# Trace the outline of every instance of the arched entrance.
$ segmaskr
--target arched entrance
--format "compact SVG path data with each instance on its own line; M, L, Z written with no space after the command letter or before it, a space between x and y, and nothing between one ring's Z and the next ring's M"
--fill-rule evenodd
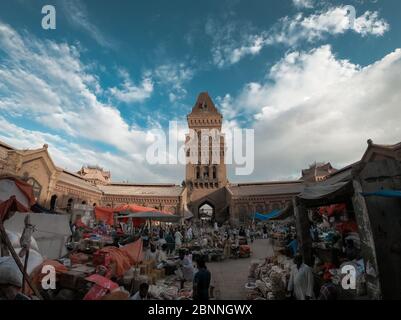
M198 216L200 220L207 222L211 222L214 220L215 216L215 210L214 205L209 202L203 202L198 208Z
M73 203L74 201L71 197L69 200L68 198L67 205L66 211L69 213L71 213L73 207Z
M53 211L55 210L57 201L57 195L52 195L50 202L50 210Z

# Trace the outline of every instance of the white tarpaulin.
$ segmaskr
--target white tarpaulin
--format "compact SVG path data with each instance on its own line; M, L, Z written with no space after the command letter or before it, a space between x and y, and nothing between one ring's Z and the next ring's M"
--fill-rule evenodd
M67 253L65 245L68 238L71 234L69 223L69 215L46 214L38 213L30 213L31 224L35 226L35 231L32 236L34 237L38 245L40 254L51 259L56 259ZM22 233L24 226L24 219L27 213L21 213L17 212L13 217L5 221L5 228L10 231Z
M12 196L16 196L17 201L19 202L27 208L29 208L30 207L27 196L23 193L21 191L16 184L14 180L10 179L0 179L0 203L5 201L9 199Z

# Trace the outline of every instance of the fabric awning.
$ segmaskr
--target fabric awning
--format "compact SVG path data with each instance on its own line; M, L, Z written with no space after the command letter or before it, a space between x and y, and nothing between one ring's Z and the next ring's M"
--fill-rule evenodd
M380 191L373 192L369 192L361 193L362 195L366 197L375 196L390 198L401 198L401 191L397 190L378 190Z
M280 215L281 211L279 210L275 210L267 214L265 214L255 213L254 218L262 221L266 221L274 218Z
M178 222L180 219L180 217L169 213L157 211L149 211L151 212L146 212L132 213L125 215L120 215L116 218L132 218L137 219L150 220L164 222Z
M6 220L10 218L16 212L28 212L29 210L17 200L15 196L11 196L8 200L0 203L0 222L2 223Z
M114 224L114 210L111 208L104 207L100 207L96 206L94 209L95 216L97 221L103 220L102 221L107 224L112 225Z
M0 179L0 202L10 199L10 197L14 196L18 202L24 206L29 209L33 205L36 203L32 187L31 185L21 180L14 177L2 176Z
M337 182L339 183L332 184L320 185L320 184L312 186L306 186L302 193L298 196L299 199L310 200L315 200L328 197L329 196L334 194L339 191L345 187L350 183L348 182Z

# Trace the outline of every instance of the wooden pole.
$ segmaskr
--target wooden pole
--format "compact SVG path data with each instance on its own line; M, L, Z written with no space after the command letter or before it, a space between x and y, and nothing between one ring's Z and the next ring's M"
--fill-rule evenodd
M20 270L23 275L26 279L26 281L34 293L39 299L43 300L43 298L37 289L34 285L30 280L29 277L25 271L23 266L9 239L7 235L3 224L0 221L0 235L2 239L2 240L6 245L11 254Z
M29 247L25 255L24 268L23 276L23 280L22 293L25 294L26 283L27 277L26 278L27 273L27 269L29 256Z

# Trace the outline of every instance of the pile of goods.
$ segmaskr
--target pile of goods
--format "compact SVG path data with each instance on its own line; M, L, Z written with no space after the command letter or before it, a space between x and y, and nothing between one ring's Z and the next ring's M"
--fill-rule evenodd
M253 261L250 266L249 271L248 282L245 287L248 291L247 298L249 300L280 300L285 299L287 285L293 264L292 260L282 255L268 258L261 262L259 261Z

